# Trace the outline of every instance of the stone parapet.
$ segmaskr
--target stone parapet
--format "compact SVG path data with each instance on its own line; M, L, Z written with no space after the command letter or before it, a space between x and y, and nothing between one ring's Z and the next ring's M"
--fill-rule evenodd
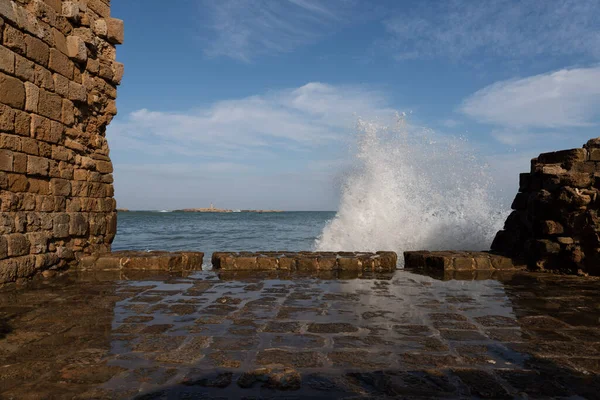
M514 260L508 257L488 252L454 251L408 251L404 253L405 269L425 269L435 271L506 271L512 271L526 269L525 265Z
M123 74L123 65L117 62L115 45L123 41L123 21L110 18L110 0L0 0L0 284L29 277L44 270L65 268L76 264L78 258L92 253L109 251L116 232L116 219L112 167L106 135L106 128L116 114L116 93Z
M278 270L287 271L364 271L383 272L396 270L397 260L397 254L392 252L363 253L355 252L229 252L215 252L212 256L212 267L217 270L236 271L253 270L274 271Z
M173 272L183 271L202 270L202 266L204 253L200 252L173 252L151 251L122 251L110 253L98 254L83 257L80 261L78 267L82 270L96 270L101 271L124 270L174 271Z
M519 191L512 205L513 211L508 218L502 231L498 232L491 249L512 257L524 258L530 268L538 270L557 270L561 272L600 275L600 220L598 213L600 206L600 138L590 140L583 148L545 153L532 160L530 173L521 174L520 179Z

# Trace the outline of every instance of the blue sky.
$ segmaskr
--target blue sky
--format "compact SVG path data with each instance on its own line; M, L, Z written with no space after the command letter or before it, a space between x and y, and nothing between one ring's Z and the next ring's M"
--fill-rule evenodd
M409 124L430 129L437 136L463 136L490 168L499 197L508 199L515 195L519 172L527 171L530 159L541 152L581 146L590 137L600 136L600 0L378 1L342 0L183 0L166 3L162 0L132 0L112 2L112 16L125 20L125 43L118 48L118 59L127 69L118 96L119 113L107 131L115 172L117 206L134 209L168 209L206 206L211 203L224 208L271 208L291 210L336 210L339 197L339 183L353 160L348 154L358 117L385 120L396 111L409 113Z

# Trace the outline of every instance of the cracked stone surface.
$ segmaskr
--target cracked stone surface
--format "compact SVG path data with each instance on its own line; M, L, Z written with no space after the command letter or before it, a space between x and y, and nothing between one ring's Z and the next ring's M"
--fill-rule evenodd
M0 399L91 399L252 398L483 398L595 398L600 390L600 279L518 273L493 280L441 280L405 271L390 274L335 277L322 275L240 274L219 274L209 271L163 275L152 273L128 275L121 272L73 272L51 281L36 280L24 288L6 287L0 290Z

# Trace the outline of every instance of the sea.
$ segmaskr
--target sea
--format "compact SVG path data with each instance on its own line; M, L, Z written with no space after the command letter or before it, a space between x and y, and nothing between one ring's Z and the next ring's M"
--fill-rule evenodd
M428 130L416 130L407 126L401 118L394 126L383 126L378 122L358 120L354 148L349 155L349 169L344 172L340 188L339 203L336 212L228 213L152 212L120 212L118 218L118 231L113 246L113 250L189 250L205 252L208 261L213 251L395 251L400 255L405 250L488 250L497 232L501 229L510 211L509 205L496 195L494 182L485 163L470 144L461 138L442 138Z
M268 250L305 251L315 250L317 240L327 223L335 217L336 212L285 212L267 213L245 212L219 213L130 211L118 213L117 235L113 243L113 250L160 250L175 251L179 250L200 251L207 253L205 259L210 260L210 254L216 251L264 251Z

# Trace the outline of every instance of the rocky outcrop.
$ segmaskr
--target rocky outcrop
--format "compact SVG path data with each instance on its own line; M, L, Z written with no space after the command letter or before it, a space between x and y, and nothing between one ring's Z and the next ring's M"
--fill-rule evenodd
M600 275L600 219L598 214L600 206L600 138L590 140L581 148L541 154L538 158L532 160L530 173L521 174L519 191L512 205L513 211L508 218L502 231L498 232L491 249L516 259L523 259L530 268L540 270L556 270L561 272Z
M0 0L0 284L29 277L43 270L67 267L75 264L81 255L109 251L116 232L116 216L111 162L105 132L116 112L116 88L123 76L123 65L115 61L115 45L123 42L123 21L110 17L110 0Z
M215 252L212 256L213 269L235 271L254 270L273 271L277 270L288 271L363 271L384 272L396 270L397 260L397 254L393 252L361 253L355 252L260 252L255 253L247 252L236 253L232 252Z

